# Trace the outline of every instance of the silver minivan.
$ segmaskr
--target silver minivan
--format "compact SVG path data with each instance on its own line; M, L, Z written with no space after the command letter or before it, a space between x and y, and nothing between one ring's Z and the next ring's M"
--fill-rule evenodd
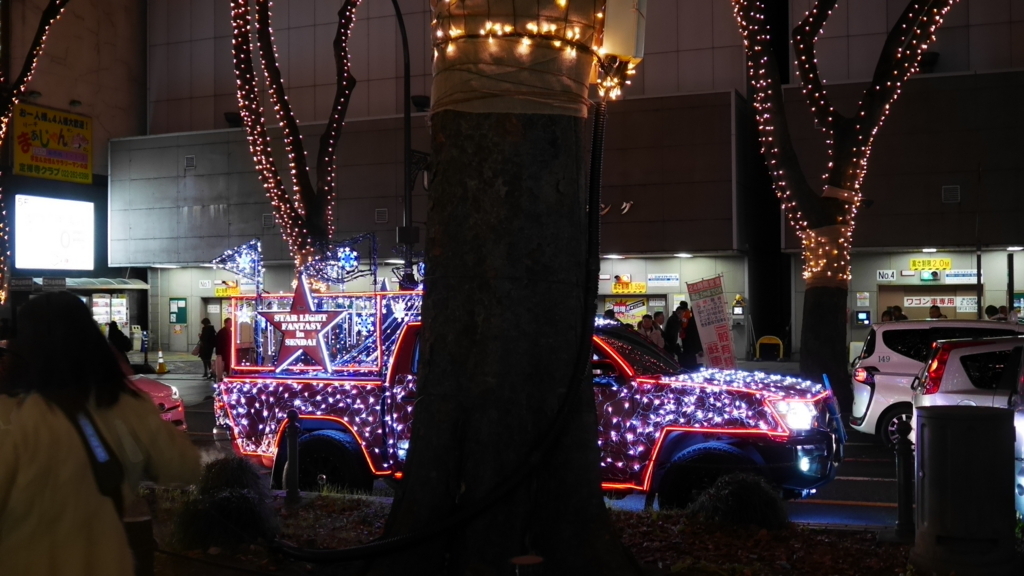
M963 339L1009 336L1024 332L1024 325L982 320L911 320L876 324L870 331L859 356L854 360L852 382L854 402L850 422L852 427L861 432L875 435L885 446L893 447L897 438L896 426L900 420L910 421L913 411L912 384L931 353L933 343L938 340Z

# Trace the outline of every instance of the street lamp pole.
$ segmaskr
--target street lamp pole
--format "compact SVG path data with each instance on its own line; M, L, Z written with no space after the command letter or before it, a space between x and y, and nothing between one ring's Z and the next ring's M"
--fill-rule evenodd
M412 223L412 191L413 185L412 154L411 115L411 75L409 46L406 28L398 0L392 0L402 42L404 74L403 91L404 165L403 176L403 223L397 230L397 243L403 246L403 265L402 276L399 283L402 290L414 290L417 284L413 271L412 253L415 245L418 241L418 230Z

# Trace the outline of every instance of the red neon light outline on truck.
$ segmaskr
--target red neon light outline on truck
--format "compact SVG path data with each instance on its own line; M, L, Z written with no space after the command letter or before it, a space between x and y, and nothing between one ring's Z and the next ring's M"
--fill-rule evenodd
M843 435L831 391L820 383L760 373L712 370L683 374L670 358L629 328L599 320L595 330L592 366L599 427L603 484L605 490L657 492L665 505L682 504L699 485L713 479L689 472L715 465L719 474L739 468L760 472L791 496L801 496L832 479L841 456ZM340 318L326 335L330 366L324 369L302 355L282 370L274 365L274 339L266 339L264 365L256 366L251 353L243 359L233 355L232 374L219 385L218 404L219 421L230 426L235 450L274 468L274 484L280 485L285 458L282 439L287 411L294 409L300 414L303 433L300 446L300 483L313 489L317 480L366 488L375 476L400 477L413 421L420 326L419 317L420 293L330 294L318 296L317 310L340 311ZM232 300L232 311L247 311L239 320L260 321L249 297ZM290 296L268 296L263 299L272 310L286 310ZM279 340L281 335L270 328L264 332ZM344 459L344 465L330 466L331 459Z

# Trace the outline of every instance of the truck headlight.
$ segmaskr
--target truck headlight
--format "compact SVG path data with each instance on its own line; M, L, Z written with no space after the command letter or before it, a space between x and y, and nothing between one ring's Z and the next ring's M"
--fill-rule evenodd
M788 428L792 430L808 430L812 428L816 415L816 410L812 402L788 401L782 400L774 403L773 406L775 410L785 422Z

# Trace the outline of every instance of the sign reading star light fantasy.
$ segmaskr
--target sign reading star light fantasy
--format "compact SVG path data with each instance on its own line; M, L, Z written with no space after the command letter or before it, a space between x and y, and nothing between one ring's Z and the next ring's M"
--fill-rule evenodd
M301 356L304 351L315 363L328 372L332 372L324 336L342 317L343 311L316 311L304 275L299 277L290 311L263 311L259 312L271 325L282 333L282 337L276 370L280 372Z

